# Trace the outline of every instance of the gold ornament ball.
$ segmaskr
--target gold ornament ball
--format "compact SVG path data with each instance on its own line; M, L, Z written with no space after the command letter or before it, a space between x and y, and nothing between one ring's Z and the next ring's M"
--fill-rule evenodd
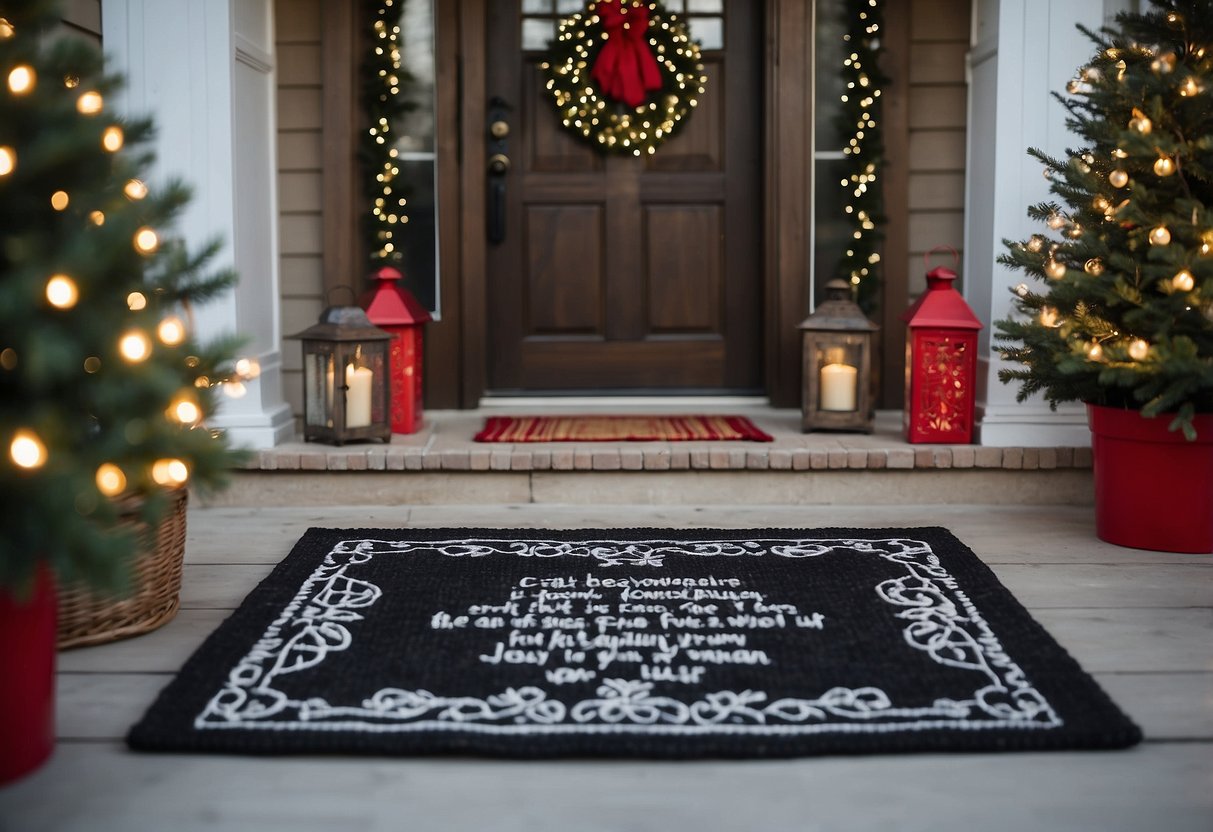
M1183 269L1172 278L1172 286L1179 291L1190 291L1194 288L1195 284L1194 278L1190 271Z
M1114 187L1121 188L1125 186L1129 181L1129 177L1127 172L1121 169L1111 171L1108 177L1109 181Z
M1066 267L1063 263L1051 258L1045 263L1044 270L1049 279L1059 280L1065 276L1067 271Z
M1084 271L1088 274L1094 276L1099 276L1104 272L1104 267L1101 261L1097 258L1093 258L1086 261L1084 265Z
M1143 339L1137 338L1132 341L1128 348L1128 352L1131 358L1138 361L1144 360L1148 356L1149 350L1149 344Z
M1160 225L1152 229L1149 234L1149 242L1153 245L1162 246L1167 245L1171 242L1172 236L1168 228Z
M1155 174L1161 177L1169 176L1175 173L1176 167L1174 161L1169 157L1165 156L1161 156L1154 162L1153 169Z

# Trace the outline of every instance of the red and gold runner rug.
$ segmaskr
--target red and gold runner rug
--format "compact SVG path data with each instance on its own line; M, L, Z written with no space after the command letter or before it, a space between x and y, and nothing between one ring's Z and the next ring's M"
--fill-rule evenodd
M642 441L741 440L768 442L773 438L755 426L748 418L724 415L676 415L666 416L644 415L575 415L571 416L502 416L488 417L483 430L473 438L478 442L508 442L517 443L540 442Z

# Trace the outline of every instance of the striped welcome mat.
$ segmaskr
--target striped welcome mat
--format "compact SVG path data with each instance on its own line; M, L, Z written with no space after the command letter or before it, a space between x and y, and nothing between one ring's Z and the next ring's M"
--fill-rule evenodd
M473 438L478 442L509 442L516 443L539 442L636 441L743 440L765 442L772 441L772 437L759 429L746 417L723 415L575 415L571 416L503 416L487 417L484 429Z

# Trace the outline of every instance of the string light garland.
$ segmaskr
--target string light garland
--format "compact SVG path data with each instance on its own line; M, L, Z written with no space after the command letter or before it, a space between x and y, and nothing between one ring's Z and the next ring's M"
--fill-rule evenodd
M880 69L883 12L879 0L864 0L864 2L844 4L846 19L842 73L844 87L838 119L839 133L847 138L843 149L845 172L840 184L843 190L843 210L850 230L837 268L840 276L854 286L857 302L866 314L873 315L879 304L878 265L880 261L881 227L885 221L881 180L884 163L884 146L880 123L882 87L888 82Z
M681 130L706 88L700 45L691 39L685 23L656 0L592 0L582 11L562 20L540 66L563 126L601 151L638 156L655 153L657 147ZM627 21L611 34L604 24L604 14L616 15L613 21L639 11L645 19L642 43L637 44L654 58L658 75L647 82L641 100L625 101L606 92L594 78L594 67L611 38L636 38Z
M400 20L405 0L380 0L373 4L369 34L371 44L364 54L362 65L363 84L362 101L369 125L363 135L361 146L364 177L364 196L370 205L363 222L372 267L383 265L399 265L403 258L401 233L409 218L406 213L407 197L399 180L401 162L394 132L400 118L415 107L404 92L412 79L403 64Z

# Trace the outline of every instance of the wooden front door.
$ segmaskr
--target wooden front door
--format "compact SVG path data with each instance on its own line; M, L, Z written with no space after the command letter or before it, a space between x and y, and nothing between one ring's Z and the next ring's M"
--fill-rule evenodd
M538 67L544 54L534 33L554 30L562 2L494 0L488 4L485 119L509 125L504 140L485 135L486 157L504 150L510 164L505 174L484 178L489 194L485 223L497 226L487 250L488 387L495 392L666 390L757 393L763 389L762 84L761 3L739 0L695 4L705 39L705 91L683 129L646 158L601 154L563 128Z

